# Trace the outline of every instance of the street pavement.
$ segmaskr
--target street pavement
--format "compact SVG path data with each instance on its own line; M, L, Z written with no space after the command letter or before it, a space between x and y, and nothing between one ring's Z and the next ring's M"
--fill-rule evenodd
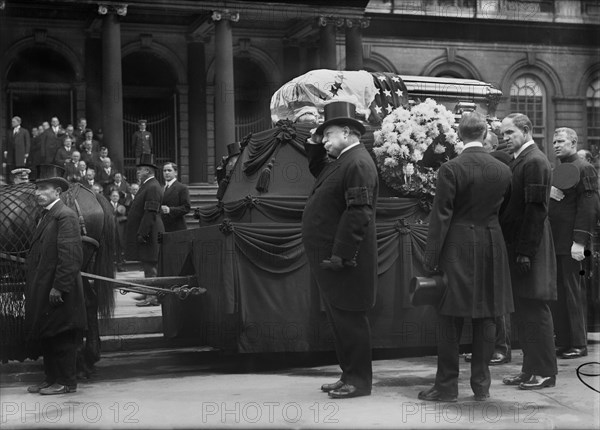
M469 384L469 364L462 360L458 403L433 403L417 401L417 394L434 383L436 356L397 358L388 351L375 353L373 392L371 396L344 400L333 400L319 390L320 384L335 381L339 375L334 355L330 353L304 354L227 355L209 348L189 348L109 353L98 363L96 376L80 383L76 393L52 396L26 393L26 387L42 379L41 361L0 365L1 428L139 428L383 428L596 429L600 427L600 335L591 332L588 357L560 361L556 386L538 391L525 391L501 384L503 375L518 373L522 362L521 350L514 350L512 363L490 368L493 376L490 401L474 402Z

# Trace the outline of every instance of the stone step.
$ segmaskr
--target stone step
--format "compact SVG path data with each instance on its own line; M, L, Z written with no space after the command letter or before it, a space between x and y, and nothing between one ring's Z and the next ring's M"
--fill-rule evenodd
M162 333L162 316L133 317L122 317L99 320L99 328L101 336L117 336L128 335Z
M138 334L111 336L101 336L101 352L130 351L170 348L180 348L194 346L200 346L200 340L194 339L171 339L167 338L161 333L148 333L144 334Z

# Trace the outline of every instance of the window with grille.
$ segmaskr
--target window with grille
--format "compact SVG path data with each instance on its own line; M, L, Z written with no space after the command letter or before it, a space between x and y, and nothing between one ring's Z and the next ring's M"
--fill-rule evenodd
M510 111L514 113L521 113L527 115L533 124L533 137L540 148L545 152L545 127L546 121L545 96L545 92L541 84L535 77L529 76L523 76L515 80L512 85L510 91Z
M587 129L588 145L594 156L597 156L600 151L600 77L591 83L586 92Z

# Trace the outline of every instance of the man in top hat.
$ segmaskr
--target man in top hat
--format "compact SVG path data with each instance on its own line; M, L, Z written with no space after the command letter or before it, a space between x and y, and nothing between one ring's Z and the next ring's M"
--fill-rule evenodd
M137 176L140 184L140 188L129 209L126 230L126 256L128 260L142 262L145 277L156 277L159 251L158 235L164 232L163 222L160 213L160 209L163 196L163 190L155 176L156 167L153 154L143 154L137 163ZM148 296L146 300L136 304L140 306L158 306L157 296Z
M378 176L375 164L364 146L359 140L365 129L362 123L354 119L355 106L345 102L334 102L325 107L325 121L305 144L310 170L316 180L307 201L302 220L302 237L311 272L319 288L329 320L334 328L336 353L342 372L340 380L320 387L332 398L347 398L370 395L372 386L371 340L370 329L367 313L374 305L377 274L377 251L375 221L375 211L378 192Z
M12 130L9 132L7 142L7 149L5 156L7 160L8 170L9 170L26 165L27 159L29 155L31 143L31 140L29 131L21 126L21 117L16 116L11 119Z
M556 254L557 282L557 299L552 310L556 338L557 354L566 359L587 356L586 300L585 282L580 274L586 250L590 250L596 221L596 209L598 197L598 176L593 166L578 156L577 151L578 136L572 128L559 128L554 131L553 144L556 156L560 161L560 165L554 170L553 181L557 186L551 186L549 210L549 217ZM573 172L571 180L560 180L561 172Z
M13 184L29 183L29 175L31 172L31 170L27 168L16 168L18 169L13 169L11 172Z
M456 402L458 394L459 358L459 343L465 318L471 318L473 331L471 370L471 386L476 401L486 400L490 395L491 376L488 365L494 351L495 331L495 318L514 311L508 257L499 220L499 211L511 184L511 175L509 167L489 154L482 144L487 134L487 123L485 117L476 112L464 113L459 124L458 133L465 145L461 154L455 158L442 164L439 170L435 196L430 219L426 249L426 268L441 270L447 277L446 290L437 309L442 330L437 337L437 371L434 386L418 394L420 400L433 401Z
M139 130L135 132L132 139L133 141L134 151L136 159L140 158L142 154L151 154L153 147L152 134L146 130L147 122L145 119L139 119L138 124Z
M548 209L551 186L551 166L545 154L541 151L533 140L532 133L533 127L529 118L525 114L513 113L504 118L501 125L503 135L513 159L510 165L512 176L511 194L505 209L501 215L501 222L509 258L515 310L513 319L517 326L518 336L523 352L523 364L520 374L505 377L502 382L507 385L514 385L526 390L536 390L555 386L558 369L555 350L553 321L549 302L557 299L555 254L551 229L548 217Z
M60 194L69 187L62 168L50 165L38 165L35 195L39 206L43 208L41 217L35 230L27 260L25 324L27 337L41 344L44 366L45 379L41 383L29 387L27 392L48 395L68 393L76 391L77 386L76 373L76 351L81 339L82 330L86 327L86 315L82 283L80 272L83 256L80 228L77 215L60 200Z

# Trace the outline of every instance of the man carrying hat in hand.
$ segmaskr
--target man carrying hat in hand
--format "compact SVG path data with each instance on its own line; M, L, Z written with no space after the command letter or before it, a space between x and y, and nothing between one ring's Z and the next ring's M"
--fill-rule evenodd
M153 154L142 154L137 163L137 176L140 184L140 188L129 210L126 228L126 256L128 260L142 262L145 278L157 277L157 267L159 251L159 234L164 233L164 226L159 212L163 196L163 190L155 176L156 167ZM139 306L159 306L156 296L148 296L145 301L135 304Z
M375 221L375 211L378 192L378 176L374 161L358 139L365 131L364 126L354 118L355 106L345 102L334 102L325 107L325 121L305 144L310 170L317 180L307 201L302 220L302 237L311 272L319 288L328 318L333 328L336 351L342 374L339 380L331 384L325 384L320 388L332 398L347 398L370 395L372 386L371 342L370 328L367 313L374 305L377 274L377 251Z
M62 394L76 391L77 386L76 373L76 352L86 325L86 316L82 282L80 272L83 256L78 216L60 200L60 193L68 189L69 183L63 178L64 172L62 168L51 165L38 165L35 196L38 204L43 208L41 217L35 230L27 262L25 325L27 335L31 340L40 342L44 363L45 378L42 383L28 387L28 392L46 395Z

